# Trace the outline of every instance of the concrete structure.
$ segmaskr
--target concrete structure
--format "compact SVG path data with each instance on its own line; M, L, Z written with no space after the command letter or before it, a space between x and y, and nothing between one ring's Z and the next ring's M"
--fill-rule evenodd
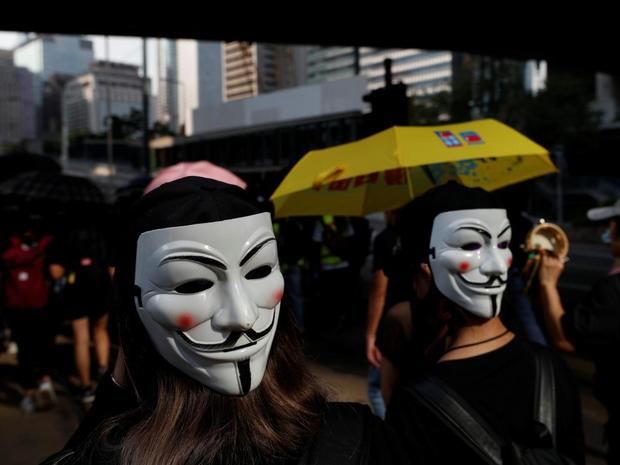
M223 44L225 68L224 69L225 97L227 101L250 97L265 93L290 87L300 84L296 71L295 54L294 47L270 44L259 44L243 42L229 42Z
M14 66L12 51L0 50L0 153L4 153L19 145L35 138L35 109L33 99L33 75L26 69Z
M94 59L93 42L80 36L45 34L24 35L24 41L15 47L13 51L13 59L16 66L27 69L32 74L32 88L31 95L28 99L32 101L34 105L33 123L35 127L35 134L38 139L47 137L46 131L49 126L49 122L44 121L44 112L43 108L46 90L46 82L53 76L73 76L86 72Z
M137 66L103 61L98 61L92 64L90 71L71 80L66 86L63 99L63 111L66 116L66 122L69 133L73 135L86 133L99 134L106 131L107 101L109 97L111 114L122 117L130 115L132 111L142 111L143 87L142 78L139 74ZM151 105L150 123L154 120L153 116L154 112L153 105Z
M299 54L301 48L267 44L251 44L243 42L201 42L193 40L160 40L158 48L159 87L157 109L157 117L159 121L166 124L175 132L191 136L197 132L193 118L194 111L208 106L213 107L228 101L238 100L294 86L304 81L298 65L303 56Z
M452 68L452 53L447 51L428 51L416 49L388 49L365 47L358 48L357 55L355 47L309 47L307 53L307 64L306 75L308 84L354 76L358 72L368 78L368 91L384 86L384 61L387 57L392 60L392 67L393 83L402 82L407 86L408 95L428 96L439 92L451 90Z
M363 112L367 105L361 100L367 89L367 79L361 75L353 78L330 81L323 83L290 88L250 98L197 108L193 113L194 125L193 129L194 133L199 133L224 130L265 124L282 123L287 121L352 112Z
M157 120L167 125L172 131L182 134L193 134L193 123L192 114L193 110L201 106L217 104L223 102L223 71L221 43L217 42L201 42L193 40L176 40L161 39L158 44L158 72L159 88L157 102Z
M86 72L94 58L94 54L92 41L76 36L40 34L26 40L15 48L13 52L15 65L29 70L34 75L34 101L36 105L40 105L43 98L43 82L49 79L52 75L59 74L77 75Z
M535 95L546 88L546 83L548 71L547 62L543 60L539 61L530 60L526 62L525 67L524 86L527 91L532 94Z
M179 94L183 93L182 83L179 80L177 65L177 52L176 41L165 39L159 39L157 49L158 83L158 93L156 113L158 121L165 124L174 131L178 131L180 123Z
M618 96L616 93L619 88L614 81L614 77L610 75L601 73L595 74L595 99L590 105L590 109L598 115L599 123L601 127L620 127L620 114L618 111Z

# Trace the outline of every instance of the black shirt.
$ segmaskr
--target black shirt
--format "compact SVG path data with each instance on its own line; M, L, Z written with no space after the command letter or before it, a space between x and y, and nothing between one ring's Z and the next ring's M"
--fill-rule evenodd
M430 298L422 301L412 299L408 302L402 303L387 310L382 317L377 333L376 345L380 350L383 357L388 359L399 371L399 383L406 383L417 376L428 371L429 367L432 367L441 355L442 347L440 335L444 329L445 322L436 317L433 304L434 300Z
M402 272L399 268L399 264L395 252L398 237L393 227L388 226L375 237L373 244L373 258L372 269L373 273L377 271L382 270L388 279L388 284L384 306L384 311L399 303L409 299L411 286L407 283L406 279L407 274Z
M595 283L591 290L575 308L566 309L566 313L562 320L562 324L568 338L575 344L577 351L589 355L593 360L596 366L595 385L595 394L608 410L610 414L618 412L618 394L620 387L617 359L615 355L620 339L620 274L614 274L606 277Z
M494 351L474 357L437 363L432 370L432 374L439 378L462 396L499 434L523 445L531 445L534 397L534 378L535 374L534 355L530 345L515 337L511 342ZM412 463L453 463L474 464L482 462L476 453L431 413L414 400L411 394L401 387L395 394L388 408L386 420L398 433ZM557 426L556 441L559 452L570 458L577 464L584 464L584 444L579 394L572 375L559 358L554 357L557 392L556 397Z

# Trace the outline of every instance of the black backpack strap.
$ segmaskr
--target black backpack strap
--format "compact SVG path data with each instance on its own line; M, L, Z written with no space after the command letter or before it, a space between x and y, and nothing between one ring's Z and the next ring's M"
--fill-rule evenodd
M534 419L545 426L550 434L555 448L556 443L555 439L556 433L556 387L553 362L551 358L551 354L541 346L533 345L535 358L536 374L535 394L534 401Z
M429 376L414 384L412 388L406 389L413 394L414 398L436 415L444 424L474 450L490 465L502 465L502 450L505 442L471 406L459 395L439 379Z

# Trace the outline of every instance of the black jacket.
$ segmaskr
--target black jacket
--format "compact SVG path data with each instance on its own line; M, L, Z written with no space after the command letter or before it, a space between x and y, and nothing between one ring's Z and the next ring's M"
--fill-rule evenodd
M595 394L611 414L618 411L618 393L620 387L616 353L620 339L620 274L614 274L606 277L596 282L590 291L575 308L567 309L562 321L563 327L569 339L575 344L577 351L592 357L597 371L594 380Z

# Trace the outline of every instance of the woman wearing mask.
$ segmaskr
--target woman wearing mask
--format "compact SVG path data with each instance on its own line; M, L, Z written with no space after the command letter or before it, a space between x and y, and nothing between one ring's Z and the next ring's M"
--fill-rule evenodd
M419 394L424 383L429 380L455 393L461 403L477 413L506 444L513 443L539 452L556 454L563 463L584 463L584 453L579 398L575 383L567 369L556 356L543 348L531 345L517 337L505 327L499 316L512 257L510 250L511 228L504 208L493 195L481 189L471 189L455 183L450 183L431 190L418 200L409 215L404 209L401 225L401 238L404 252L410 263L418 281L426 281L428 291L418 304L446 321L449 329L437 361L430 369L430 376L408 384L396 391L389 406L386 419L399 433L405 445L415 440L415 446L409 448L409 455L425 463L487 463L461 434L446 423L446 419L428 406ZM544 405L553 408L557 415L556 423L543 435L534 413L538 356L540 350L551 363L556 386L555 399L547 398ZM501 457L497 463L507 463Z
M58 464L267 464L362 463L391 462L391 458L376 456L389 452L383 425L362 405L329 403L306 368L291 315L282 307L283 281L279 268L276 243L269 213L260 211L247 193L238 187L203 178L190 177L167 183L142 197L132 210L117 275L121 301L118 306L119 335L124 356L124 380L109 378L102 384L89 417L61 453L46 462Z

